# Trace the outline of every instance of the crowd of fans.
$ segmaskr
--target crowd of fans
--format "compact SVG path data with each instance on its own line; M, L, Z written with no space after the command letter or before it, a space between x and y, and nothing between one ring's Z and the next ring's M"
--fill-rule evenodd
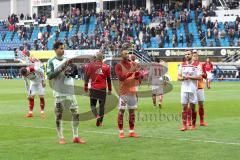
M167 5L153 5L150 12L144 8L126 5L120 6L116 9L109 11L106 10L97 14L94 10L81 11L77 8L72 8L71 12L68 11L60 12L59 16L62 20L62 22L52 34L52 26L47 25L45 31L41 26L36 39L31 39L34 28L34 24L30 24L29 26L20 26L15 24L24 19L29 20L33 20L41 24L46 24L46 17L44 16L39 17L35 14L31 17L28 15L24 16L22 13L20 16L14 15L9 16L7 20L3 22L4 26L18 35L19 38L25 42L21 49L47 50L53 48L48 48L48 42L55 33L55 38L53 43L61 38L60 33L64 31L66 32L63 41L67 49L100 49L114 54L118 54L118 50L122 47L125 42L131 43L134 49L141 50L143 46L147 48L151 47L151 38L155 36L159 48L163 48L165 44L172 44L173 47L177 47L180 44L186 43L188 47L191 47L194 41L194 35L189 31L188 24L193 21L196 21L197 25L197 29L202 46L206 46L206 38L214 38L217 46L220 46L219 39L224 39L229 36L230 47L237 44L234 44L234 37L240 39L240 17L237 16L236 21L232 23L224 22L224 30L220 30L218 21L212 22L209 16L214 15L214 5L203 8L199 5L196 6L192 5L188 8L187 4L180 1L177 1L169 6ZM96 19L95 24L95 29L93 33L89 33L90 18L94 16ZM150 18L151 26L142 20L145 15ZM185 34L178 33L177 31L182 23L183 24ZM78 32L81 25L87 26L83 33ZM76 28L76 32L70 36L69 33L74 28ZM192 9L195 13L194 20L190 14ZM207 33L202 29L202 25L207 26ZM2 34L2 40L4 41L6 34ZM169 30L172 30L172 37L169 36ZM175 16L175 12L179 12L179 16ZM27 43L30 41L34 41L31 45ZM213 46L213 42L210 42L210 46ZM11 41L14 37L14 34L12 34ZM238 46L240 46L240 41L238 41Z

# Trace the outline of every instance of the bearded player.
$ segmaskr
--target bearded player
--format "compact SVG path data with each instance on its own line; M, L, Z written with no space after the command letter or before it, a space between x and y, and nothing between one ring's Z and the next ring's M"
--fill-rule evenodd
M139 136L135 133L134 129L135 121L135 109L137 108L137 104L136 87L139 83L139 80L141 76L137 66L136 63L132 63L129 59L128 51L122 51L121 54L121 60L115 67L115 72L119 80L119 105L118 118L119 138L123 138L125 137L123 129L123 119L125 110L128 109L129 113L129 132L128 136L137 138Z
M25 85L26 88L28 92L29 110L27 115L26 113L26 117L31 118L29 117L33 117L34 100L35 96L38 92L39 96L40 102L40 117L43 118L45 117L44 112L45 103L44 96L45 86L44 77L44 73L43 69L40 68L35 65L30 65L32 66L20 68L20 72L23 77L24 77ZM28 79L30 81L30 85L28 81Z
M197 102L197 81L201 79L202 78L201 74L201 70L199 67L195 67L192 58L192 51L188 50L185 54L185 62L184 62L181 64L180 64L178 72L178 80L181 81L182 81L181 92L182 115L182 119L183 127L179 130L183 131L185 131L188 129L187 126L187 122L188 104L189 104L191 108L192 114L192 125L191 129L194 130L196 129L196 116L197 114L195 110L195 106Z
M202 77L199 81L198 79L198 83L197 88L198 86L197 92L198 104L199 110L200 122L200 126L207 126L207 123L205 123L204 118L204 104L205 98L204 89L203 82L203 78L206 78L206 73L205 75L202 71ZM201 63L199 62L198 58L198 54L196 50L193 51L193 56L194 66L199 67L201 69L203 68Z
M74 94L74 79L73 79L77 73L76 66L72 65L69 65L69 59L68 61L66 57L64 57L64 46L62 42L57 41L54 45L54 51L55 49L56 56L48 61L47 75L49 80L50 80L51 87L53 88L53 94L55 98L55 104L56 126L59 139L59 144L64 144L66 143L64 138L63 133L62 121L64 108L68 107L71 113L71 123L72 127L73 139L72 138L73 143L78 143L83 144L86 142L80 138L79 138L78 134L79 118L78 110L78 106L76 98Z
M104 114L107 89L108 87L108 93L110 96L112 89L110 74L110 67L106 64L102 62L103 60L103 55L102 53L98 53L96 56L96 60L89 65L88 69L85 74L85 83L84 88L85 92L88 92L88 87L89 79L91 79L90 99L90 103L92 112L93 114L96 118L96 127L103 126L103 122ZM96 108L97 102L99 102L99 113ZM107 81L107 85L106 83Z
M211 63L210 58L207 58L205 63L203 65L203 71L207 76L207 80L206 78L207 84L207 88L210 89L211 88L210 84L212 77L213 64Z

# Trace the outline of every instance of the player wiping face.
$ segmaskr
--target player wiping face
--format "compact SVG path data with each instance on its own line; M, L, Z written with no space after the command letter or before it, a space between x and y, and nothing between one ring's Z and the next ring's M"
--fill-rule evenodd
M44 73L43 69L37 66L33 65L32 65L25 68L25 67L20 70L22 76L23 76L25 84L25 86L28 92L29 110L28 115L27 113L26 117L33 117L34 100L36 93L38 93L40 98L41 118L43 118L45 117L44 112L45 103L44 96L45 85L44 78ZM30 83L29 85L28 81L29 79Z

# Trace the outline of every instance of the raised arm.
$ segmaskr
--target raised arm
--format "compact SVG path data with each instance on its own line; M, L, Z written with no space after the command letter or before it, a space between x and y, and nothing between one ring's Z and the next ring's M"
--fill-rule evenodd
M54 70L54 66L52 61L50 60L48 61L47 72L47 76L49 80L53 79L59 75L61 71L57 70Z

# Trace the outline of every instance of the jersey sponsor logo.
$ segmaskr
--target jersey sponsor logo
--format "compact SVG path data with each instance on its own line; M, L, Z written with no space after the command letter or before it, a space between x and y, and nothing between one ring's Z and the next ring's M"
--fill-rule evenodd
M103 74L103 72L101 68L100 68L96 70L95 73L96 74L104 75Z

